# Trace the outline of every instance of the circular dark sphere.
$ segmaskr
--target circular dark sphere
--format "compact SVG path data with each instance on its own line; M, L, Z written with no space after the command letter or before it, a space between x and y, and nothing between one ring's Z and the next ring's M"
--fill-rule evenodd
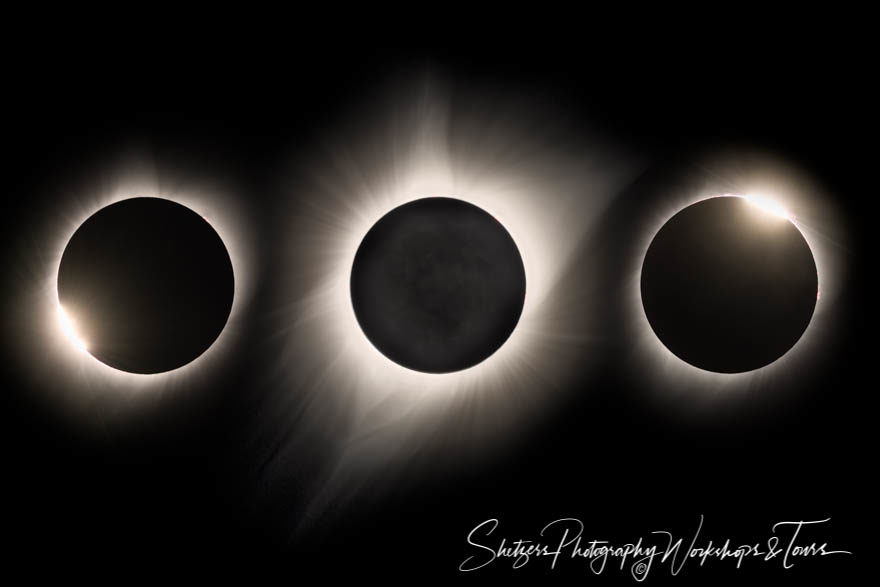
M645 256L641 277L641 296L647 318L654 332L669 350L687 363L708 371L730 373L750 371L772 363L794 346L809 325L816 303L818 288L817 268L806 240L792 222L763 210L742 197L715 197L693 204L673 216L655 236Z
M525 272L519 252L509 233L495 218L474 205L453 198L423 198L400 206L382 217L365 236L355 256L351 277L351 295L355 314L362 329L374 346L394 362L417 371L439 373L458 371L480 363L500 348L514 330L522 311L526 289Z
M210 347L223 330L231 309L234 287L233 269L229 255L221 239L207 221L187 207L165 199L137 197L112 204L91 215L73 234L62 256L57 279L59 301L76 326L77 335L85 341L89 353L102 362L117 369L133 373L157 373L176 369L194 360Z

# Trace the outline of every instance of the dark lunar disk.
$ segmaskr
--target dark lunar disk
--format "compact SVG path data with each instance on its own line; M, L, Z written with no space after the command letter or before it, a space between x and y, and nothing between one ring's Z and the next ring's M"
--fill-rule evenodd
M357 320L372 344L391 360L413 370L434 373L458 371L480 363L502 346L514 329L522 312L526 287L524 267L518 250L510 235L495 218L474 205L453 198L424 198L404 204L382 217L365 236L355 256L351 277L351 297Z
M641 295L647 318L656 335L671 352L691 365L713 372L734 373L749 371L768 365L786 353L800 338L809 324L817 301L818 285L817 268L807 242L791 221L768 212L740 197L715 197L691 205L672 217L655 236L645 256L641 277Z
M232 263L222 240L206 220L185 206L164 199L139 197L117 202L102 209L86 220L71 237L62 257L58 274L58 295L62 306L75 324L78 336L86 342L88 352L106 365L132 373L160 373L180 367L194 360L210 347L223 330L231 309L234 287Z

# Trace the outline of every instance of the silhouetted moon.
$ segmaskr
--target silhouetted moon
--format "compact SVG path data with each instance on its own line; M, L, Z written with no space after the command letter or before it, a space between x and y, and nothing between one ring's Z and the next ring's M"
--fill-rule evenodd
M661 342L674 354L691 365L713 372L730 373L750 371L772 363L792 348L805 331L813 315L818 293L817 267L808 244L796 226L788 219L766 211L742 197L715 197L698 202L680 211L661 228L647 250L641 273L641 296L647 319Z
M146 374L173 370L194 360L210 347L223 330L231 310L234 288L233 268L229 255L220 237L206 220L185 206L165 199L138 197L111 204L92 215L73 234L62 255L57 280L59 302L75 324L77 334L85 343L87 351L103 363L123 371Z
M351 277L351 294L354 311L361 328L375 347L392 361L416 371L439 373L458 371L480 363L501 347L514 330L523 309L526 288L525 271L519 251L509 233L494 217L472 204L452 198L423 198L400 206L382 217L365 236L355 256Z

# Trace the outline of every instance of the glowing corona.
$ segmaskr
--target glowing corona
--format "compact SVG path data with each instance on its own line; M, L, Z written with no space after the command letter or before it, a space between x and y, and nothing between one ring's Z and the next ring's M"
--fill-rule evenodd
M515 429L514 423L530 420L552 406L574 373L589 368L590 346L598 337L590 280L599 264L582 262L582 248L602 210L637 172L638 164L624 149L595 135L577 136L564 118L547 114L546 104L524 105L500 113L494 100L469 90L468 107L457 111L443 88L431 83L412 86L407 82L391 99L365 118L374 124L327 134L328 150L310 154L288 186L292 208L284 217L283 234L288 234L284 297L276 303L284 309L288 348L279 361L287 377L278 386L289 390L282 401L303 402L317 426L341 410L348 413L349 427L337 432L360 464L398 462L411 451L431 446L438 438L452 439L458 454L475 456ZM475 366L449 373L421 373L401 366L379 353L360 328L351 303L350 276L355 255L366 234L385 214L410 201L428 197L452 197L485 210L506 228L520 253L528 286L520 319L509 338L496 352Z

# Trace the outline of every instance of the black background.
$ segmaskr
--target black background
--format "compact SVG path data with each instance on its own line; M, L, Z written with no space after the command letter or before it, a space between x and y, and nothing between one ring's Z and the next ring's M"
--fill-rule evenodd
M181 570L211 576L240 572L295 580L308 571L378 579L400 574L475 581L516 578L630 583L619 570L594 578L576 563L551 574L541 562L514 573L506 562L465 576L455 570L469 553L464 536L478 521L500 517L507 535L534 536L547 521L568 515L586 520L589 534L623 542L661 527L689 536L704 513L712 537L765 538L775 520L834 518L823 537L857 555L810 560L787 572L763 563L737 572L728 563L688 569L679 580L848 578L874 554L863 536L873 519L872 349L867 292L875 155L870 119L868 45L856 34L835 41L816 35L749 34L747 43L714 43L710 30L693 37L632 35L556 49L489 43L472 48L377 50L299 46L180 42L111 50L93 39L46 45L18 59L11 52L5 76L4 138L6 166L4 250L19 250L29 217L54 205L46 190L54 178L89 174L103 158L133 140L147 142L159 161L221 169L246 190L259 222L273 217L272 184L291 147L303 150L377 82L424 66L463 86L494 81L546 93L649 154L654 169L723 146L759 146L794 160L828 185L850 226L850 276L839 304L842 336L827 347L830 368L811 373L783 405L734 413L702 423L672 419L643 403L622 359L628 342L613 326L627 309L609 299L607 340L600 365L576 384L586 392L570 394L564 406L495 457L457 472L432 473L429 464L417 466L381 498L355 500L316 534L286 541L285 517L254 509L248 499L260 473L240 444L258 424L261 388L252 381L275 358L265 345L243 346L210 392L124 431L97 437L79 432L43 405L16 365L4 360L3 423L3 566L34 574L111 580ZM609 283L630 234L608 228ZM609 213L609 226L624 227L632 199ZM253 298L255 309L271 287L271 268ZM257 320L242 336L262 341L265 323ZM14 260L8 260L4 287L16 288ZM260 243L270 250L271 232Z

